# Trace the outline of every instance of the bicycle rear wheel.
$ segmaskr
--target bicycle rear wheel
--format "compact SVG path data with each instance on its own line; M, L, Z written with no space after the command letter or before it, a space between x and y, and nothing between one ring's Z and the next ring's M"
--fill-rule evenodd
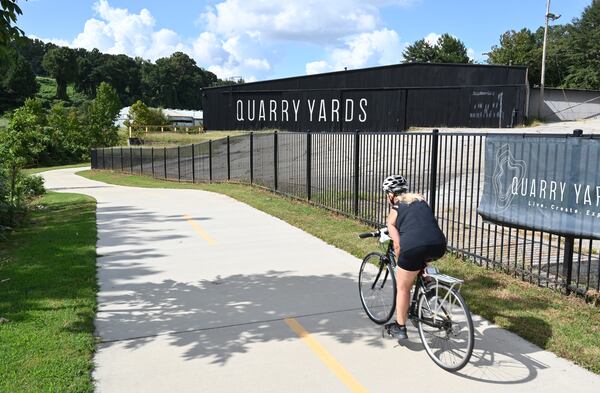
M419 319L418 326L419 334L427 353L434 362L443 369L453 372L462 369L469 361L473 350L474 338L474 327L468 307L460 293L441 283L428 285L426 295L420 295L417 314Z
M359 290L361 302L364 309L369 318L374 322L378 324L383 324L390 320L394 312L396 304L396 283L394 273L386 258L380 253L375 252L367 255L361 264L359 276Z

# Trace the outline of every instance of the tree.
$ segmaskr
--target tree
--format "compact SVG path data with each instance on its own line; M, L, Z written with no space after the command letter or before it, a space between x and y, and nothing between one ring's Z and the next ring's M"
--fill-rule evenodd
M162 102L162 98L160 94L161 89L160 84L160 78L158 70L158 66L151 62L142 59L138 59L138 64L140 65L141 83L141 95L140 99L151 106L159 106L164 105Z
M30 65L22 56L17 55L14 60L12 67L10 68L6 77L5 84L8 93L12 95L16 101L23 102L26 98L30 98L37 92L38 88L35 75L32 70Z
M8 125L5 129L0 129L0 167L7 173L8 183L8 192L9 224L14 225L14 212L20 201L17 191L17 181L19 177L21 169L28 165L34 164L42 151L44 147L44 139L43 128L46 123L44 112L40 101L36 99L27 99L23 107L16 109Z
M96 97L91 104L84 108L83 112L85 123L89 133L89 147L103 147L115 145L118 141L118 131L115 122L119 113L121 105L117 94L114 88L107 83L103 82L98 86Z
M573 21L568 48L567 56L569 60L568 75L565 79L565 86L577 88L592 89L596 90L600 89L600 2L596 1L585 8L580 18Z
M195 61L185 54L181 52L177 52L167 58L161 58L156 61L156 70L148 69L152 71L151 80L155 85L150 88L151 91L158 91L159 101L159 105L174 108L197 109L201 109L201 88L212 85L217 79L216 75L197 66Z
M65 164L75 162L80 162L88 156L89 140L79 117L76 109L72 108L65 108L64 103L60 101L53 104L47 116L48 122L48 126L46 130L48 137L48 141L45 151L51 164Z
M49 76L48 72L43 68L42 63L44 55L51 49L58 48L54 43L45 43L38 39L34 39L24 36L14 41L14 46L19 55L23 56L30 64L35 75L42 76Z
M435 62L442 63L472 63L468 56L466 47L462 41L446 33L445 32L438 40L435 46Z
M143 101L138 100L129 108L128 118L125 123L126 126L136 127L152 125L167 125L168 123L166 118L161 109L153 109L148 107Z
M412 45L407 46L403 53L405 63L416 62L426 63L430 63L435 62L435 50L434 46L430 45L425 39L421 39L416 41Z
M539 83L540 79L541 53L539 49L539 45L534 34L528 28L524 28L519 31L510 30L502 34L500 38L500 46L493 45L489 53L487 62L490 64L509 65L523 65L528 67L529 71L529 81Z
M96 67L94 71L97 73L97 80L107 82L114 88L123 104L127 105L133 103L140 95L140 68L138 63L133 59L125 55L102 55L101 62L95 64Z
M18 15L22 15L22 11L17 4L17 0L1 0L0 3L2 7L0 11L0 46L6 46L11 40L24 34L24 32L15 25Z
M472 63L468 56L466 47L462 41L446 33L438 38L437 42L433 45L429 44L425 39L417 40L406 48L403 53L405 63L415 62L436 63Z
M75 81L78 73L77 59L74 50L64 47L52 49L45 54L42 62L43 66L51 76L55 78L57 83L57 95L56 93L57 99L68 100L67 91L67 84Z

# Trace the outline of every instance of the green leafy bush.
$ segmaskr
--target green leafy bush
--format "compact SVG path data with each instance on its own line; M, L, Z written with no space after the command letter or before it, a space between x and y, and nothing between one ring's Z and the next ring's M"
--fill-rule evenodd
M21 174L17 181L16 188L16 192L20 197L23 202L32 198L44 195L46 191L44 185L44 181L42 177L38 175L27 175Z

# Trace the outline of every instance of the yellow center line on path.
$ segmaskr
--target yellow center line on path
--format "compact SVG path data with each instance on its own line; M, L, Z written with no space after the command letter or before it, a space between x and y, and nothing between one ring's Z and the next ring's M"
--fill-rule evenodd
M353 392L368 392L368 390L364 387L328 352L302 327L296 319L292 318L285 318L284 321L309 347L330 370Z
M191 225L198 234L201 237L210 245L215 245L216 241L195 221L194 221L192 217L186 214L184 215L183 216L185 220Z

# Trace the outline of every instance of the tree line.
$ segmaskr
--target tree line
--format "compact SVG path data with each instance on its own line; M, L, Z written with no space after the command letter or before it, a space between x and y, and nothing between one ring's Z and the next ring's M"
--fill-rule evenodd
M56 99L67 100L67 84L73 84L76 90L91 98L95 97L97 88L103 81L114 87L123 105L130 105L139 99L152 107L168 107L186 109L201 109L201 88L232 83L234 82L221 80L213 73L198 66L194 60L184 53L178 52L153 62L138 57L134 58L122 54L114 55L102 53L97 49L90 50L61 47L35 39L21 37L12 41L8 49L9 54L6 58L0 76L5 103L13 102L17 105L36 92L35 76L48 76L54 78L57 84Z
M580 17L567 24L549 26L547 40L547 50L545 80L545 86L600 90L600 2L596 1L584 9ZM518 31L510 30L502 34L498 45L493 45L488 54L487 63L501 65L523 65L528 67L528 77L531 85L540 85L544 27L542 26L534 31L524 28ZM464 43L460 39L444 33L433 45L424 39L415 41L404 50L404 62L451 63L471 63Z

